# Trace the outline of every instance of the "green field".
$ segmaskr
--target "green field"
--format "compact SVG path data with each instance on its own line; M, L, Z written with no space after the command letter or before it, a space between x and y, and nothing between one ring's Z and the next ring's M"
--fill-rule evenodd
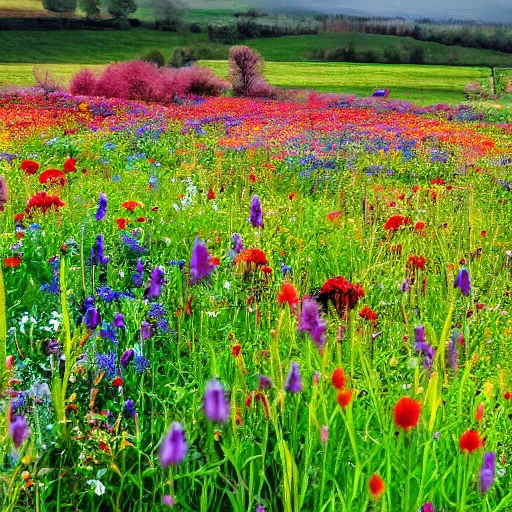
M150 50L159 49L168 57L176 46L202 46L210 53L203 58L214 59L226 59L229 46L209 42L206 34L175 33L163 32L147 29L135 29L127 31L55 31L49 32L33 31L6 31L2 33L2 51L0 55L1 62L51 63L75 63L100 64L139 57ZM400 47L407 51L412 46L418 45L424 48L425 60L442 63L457 56L459 65L487 65L493 63L501 66L512 67L512 54L477 49L445 46L435 43L421 42L399 37L349 33L351 34L325 34L306 36L291 36L251 40L246 43L257 49L266 60L284 62L312 60L307 55L318 49L347 47L352 42L357 52L372 51L380 53L386 49Z
M485 68L434 66L321 63L266 62L264 70L265 76L272 85L288 88L310 89L368 96L377 88L385 87L390 88L392 98L409 100L422 105L437 103L461 103L464 99L463 88L468 83L475 80L485 80L490 72ZM33 64L0 64L0 86L9 84L30 85L35 84L32 70ZM70 78L81 66L80 64L52 64L47 67L62 84L67 84ZM227 76L228 68L226 61L201 61L220 76ZM87 66L94 70L101 71L103 65Z

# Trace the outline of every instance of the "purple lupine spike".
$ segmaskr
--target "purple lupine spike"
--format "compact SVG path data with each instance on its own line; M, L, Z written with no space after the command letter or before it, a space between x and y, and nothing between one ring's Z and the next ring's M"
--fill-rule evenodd
M120 360L120 364L122 369L125 369L128 365L133 359L135 355L134 349L130 348L126 350L125 350L121 356Z
M106 266L110 259L104 255L104 236L105 235L101 234L97 236L95 245L91 252L91 259L93 260L95 259L97 265Z
M305 299L302 304L302 309L297 327L297 331L303 331L308 332L315 344L320 348L325 346L326 338L326 328L327 324L325 320L320 316L318 306L315 300L311 299Z
M469 272L467 268L464 267L459 270L454 283L454 288L459 288L463 296L469 296L471 291L471 281Z
M486 494L490 488L494 484L495 476L495 462L496 456L495 452L488 452L484 454L482 466L479 473L479 480L480 490L482 494Z
M415 343L419 343L426 342L425 328L423 325L419 325L414 328L414 331Z
M454 369L452 370L457 370L458 366L458 340L460 335L459 330L455 329L452 334L451 338L447 345L446 352L446 367Z
M290 370L286 380L285 386L285 390L291 393L298 393L302 391L302 383L300 373L300 369L298 363L293 360L290 364Z
M195 283L204 278L208 278L215 268L215 266L211 261L211 257L209 252L205 245L196 237L193 248L190 263L190 268L191 282Z
M148 289L146 293L146 298L156 298L160 296L162 287L165 282L164 268L160 266L156 266L153 270L151 274L150 284Z
M237 233L233 233L231 237L232 245L232 250L233 250L235 254L239 254L244 248L242 239L241 235Z
M125 417L130 418L132 418L136 416L136 412L133 400L126 400L124 404L124 413Z
M185 458L187 453L188 445L185 439L182 425L177 422L173 422L171 425L169 430L162 440L159 453L159 461L161 466L165 468L171 465L179 465Z
M101 319L99 313L97 309L93 307L89 307L91 308L88 308L85 314L84 319L85 324L89 330L93 331L100 325L101 321Z
M435 352L432 346L425 342L417 342L415 345L415 350L423 354L423 367L429 369L432 367Z
M10 423L9 428L9 435L11 436L14 445L16 449L20 447L23 442L30 436L30 430L27 424L26 420L24 416L15 416L14 420Z
M102 192L99 197L97 210L95 216L96 220L99 221L103 220L106 214L108 202L106 194Z
M261 201L256 193L251 199L250 210L250 214L249 221L253 227L264 227L263 220L263 215Z
M223 385L215 378L208 381L206 384L204 399L204 407L205 415L208 420L213 422L224 423L230 418L230 406L229 402L226 398L226 394Z

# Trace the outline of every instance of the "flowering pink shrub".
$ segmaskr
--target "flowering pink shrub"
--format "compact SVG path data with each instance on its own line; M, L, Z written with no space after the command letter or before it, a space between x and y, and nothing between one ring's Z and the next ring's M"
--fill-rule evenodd
M176 69L170 68L159 68L154 64L139 60L110 64L97 80L89 70L83 69L72 78L70 89L71 94L100 96L119 99L169 103L180 97L190 94L217 96L229 88L229 83L214 75L210 69L200 66L194 66Z
M253 83L249 89L248 96L254 98L260 97L261 98L275 98L276 94L274 87L272 86L262 78L260 78Z
M77 73L73 77L71 81L69 89L71 94L76 95L90 96L94 95L94 91L96 86L97 80L95 75L87 68L83 68Z

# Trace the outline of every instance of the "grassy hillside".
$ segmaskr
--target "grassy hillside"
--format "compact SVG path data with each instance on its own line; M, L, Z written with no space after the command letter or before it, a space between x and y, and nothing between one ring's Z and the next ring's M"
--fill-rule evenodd
M227 58L228 46L210 43L205 34L180 34L143 29L134 29L127 31L54 31L50 32L32 31L6 31L2 33L2 51L0 55L0 62L71 63L103 64L108 62L138 57L150 50L159 49L168 57L175 46L201 46L208 49L203 58L214 59L223 59ZM305 36L288 36L279 38L257 39L247 41L249 45L260 51L266 60L287 62L307 60L310 53L320 49L347 47L352 42L358 52L367 51L382 52L387 48L402 48L406 51L413 46L420 46L424 49L425 59L434 62L443 63L458 56L458 64L470 65L493 64L512 68L512 54L477 49L445 46L435 43L417 41L407 38L366 34L344 34L325 34Z
M360 96L369 96L375 88L388 87L391 91L391 97L409 100L422 105L437 103L461 103L464 99L463 88L469 81L486 79L490 71L484 68L416 66L412 65L345 64L337 63L313 63L267 62L264 71L266 78L274 85L289 88L313 89L324 91L356 94ZM30 85L34 83L31 64L0 64L0 86L8 84ZM53 75L65 85L70 78L81 66L77 64L55 64L48 66ZM206 61L202 62L220 76L227 76L228 68L226 61ZM88 66L99 72L104 66Z

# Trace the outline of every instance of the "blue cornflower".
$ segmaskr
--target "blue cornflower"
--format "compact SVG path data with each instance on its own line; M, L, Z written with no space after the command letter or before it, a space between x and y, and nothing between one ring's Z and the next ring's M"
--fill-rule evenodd
M146 371L149 368L150 364L149 360L144 357L141 353L136 353L136 354L134 358L134 363L135 371L138 373L142 373Z
M115 352L110 351L104 354L96 353L96 360L99 371L105 371L108 379L110 380L116 377L118 373L117 368L117 356Z

